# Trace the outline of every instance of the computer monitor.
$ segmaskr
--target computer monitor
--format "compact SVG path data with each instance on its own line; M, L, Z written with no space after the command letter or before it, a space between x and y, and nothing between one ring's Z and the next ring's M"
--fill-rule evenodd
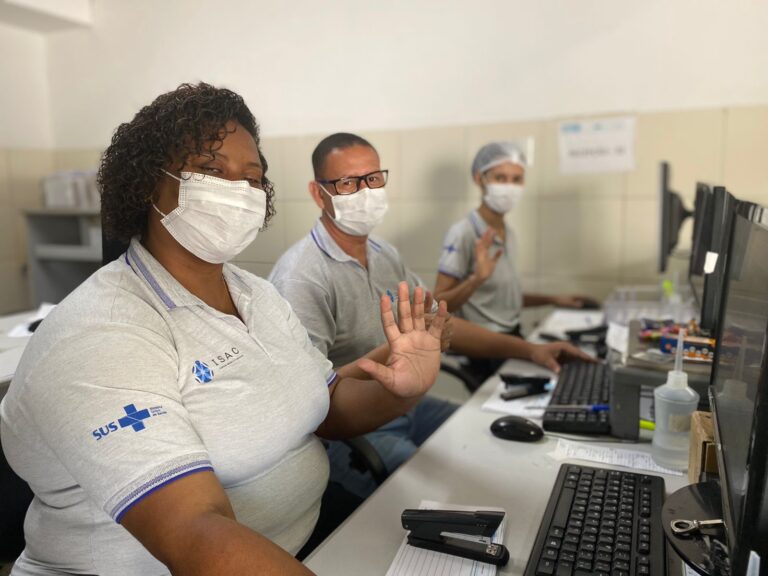
M724 288L722 292L718 340L713 369L710 401L713 409L724 518L731 561L731 574L744 574L752 551L762 558L760 575L768 574L768 357L765 350L768 345L768 228L747 216L749 205L733 212Z
M671 190L669 186L671 169L669 163L661 161L659 173L659 185L661 212L660 231L659 273L666 272L668 260L678 243L679 231L683 223L692 213L684 207L679 194Z
M703 276L707 252L711 249L714 208L714 202L712 189L708 184L696 183L696 194L693 217L693 228L689 269L689 277Z
M704 283L700 319L700 327L711 334L716 334L718 317L720 310L720 295L724 280L725 263L730 239L730 226L737 203L737 199L723 187L718 186L713 189L712 226L711 231L710 254L705 257L705 269L708 263L712 268L705 270ZM707 262L707 260L714 260L714 264Z

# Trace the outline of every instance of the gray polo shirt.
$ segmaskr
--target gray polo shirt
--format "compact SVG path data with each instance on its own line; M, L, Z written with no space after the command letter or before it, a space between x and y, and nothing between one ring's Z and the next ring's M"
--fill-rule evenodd
M328 459L321 443L313 434L329 410L328 384L335 378L331 363L313 347L297 316L269 283L233 266L224 265L224 277L242 320L212 309L181 286L135 239L124 256L96 272L51 312L30 341L0 411L2 444L10 464L36 493L25 522L27 546L13 573L24 575L76 573L108 575L165 575L169 572L118 523L122 515L145 496L177 478L203 470L213 470L223 486L239 521L295 554L311 534L319 513L320 499L328 481Z
M283 297L287 299L306 328L312 341L319 350L327 355L335 367L340 367L361 357L386 341L380 318L380 297L389 292L395 299L399 282L407 280L411 293L416 286L424 286L419 277L405 267L396 249L384 240L369 236L367 247L367 269L341 249L331 237L319 219L309 234L286 251L274 266L269 278Z
M465 304L456 312L457 316L496 332L504 332L513 330L518 326L523 303L523 291L517 271L516 240L513 232L506 224L506 242L501 242L498 238L494 238L494 247L503 251L492 276L476 290ZM466 217L452 226L446 234L438 267L438 271L461 281L473 273L475 264L475 242L488 229L488 225L476 209Z

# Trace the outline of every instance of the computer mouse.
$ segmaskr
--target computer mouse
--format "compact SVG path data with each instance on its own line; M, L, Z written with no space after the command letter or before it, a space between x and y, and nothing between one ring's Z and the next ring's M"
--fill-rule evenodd
M544 434L542 428L532 421L520 416L509 415L498 418L492 423L490 428L493 435L503 439L527 442L531 442L536 441L542 438Z

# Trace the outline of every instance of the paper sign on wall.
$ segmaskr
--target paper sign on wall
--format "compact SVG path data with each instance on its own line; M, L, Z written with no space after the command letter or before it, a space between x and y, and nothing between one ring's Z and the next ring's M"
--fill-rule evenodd
M560 172L565 173L591 173L628 171L634 169L635 117L614 117L610 118L560 122L559 130L559 142Z

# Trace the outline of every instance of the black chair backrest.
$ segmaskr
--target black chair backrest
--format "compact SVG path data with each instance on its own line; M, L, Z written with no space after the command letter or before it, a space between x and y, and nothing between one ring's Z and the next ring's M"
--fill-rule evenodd
M18 476L10 467L2 450L0 450L0 564L14 562L25 547L23 525L27 510L33 498L33 494L27 483Z

